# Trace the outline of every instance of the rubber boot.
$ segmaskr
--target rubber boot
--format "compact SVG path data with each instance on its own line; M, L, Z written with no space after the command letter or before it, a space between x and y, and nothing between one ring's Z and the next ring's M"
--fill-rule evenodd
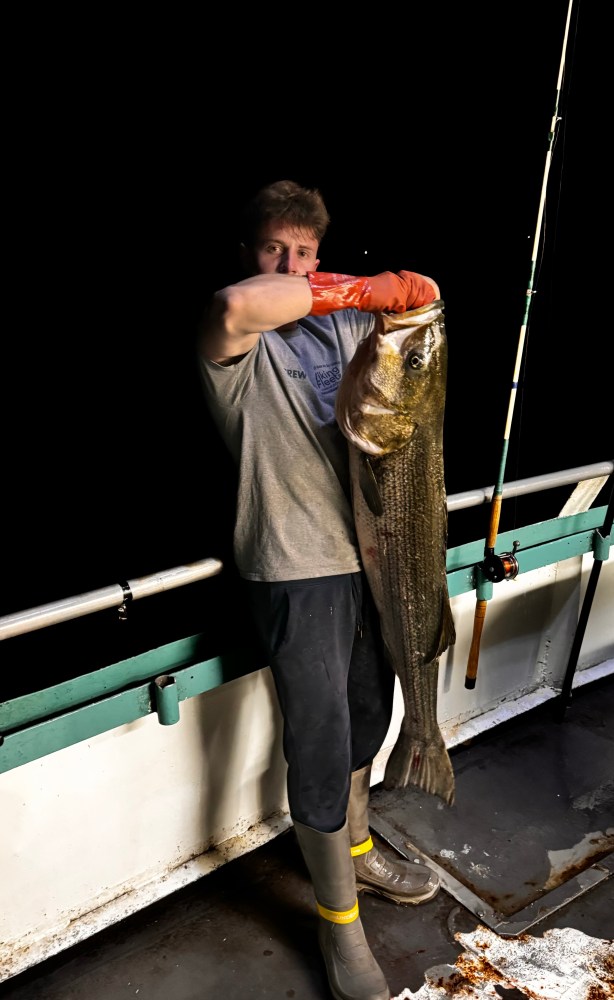
M351 854L353 858L358 892L364 891L380 895L400 904L418 904L433 899L440 887L439 877L429 868L416 862L392 860L386 857L374 846L370 835L368 816L368 803L370 787L371 764L352 774L347 816L350 836Z
M313 883L318 913L318 940L326 967L330 989L335 1000L390 1000L391 994L382 970L373 956L366 940L359 914L354 869L350 853L347 819L340 831L324 834L294 820L297 839Z

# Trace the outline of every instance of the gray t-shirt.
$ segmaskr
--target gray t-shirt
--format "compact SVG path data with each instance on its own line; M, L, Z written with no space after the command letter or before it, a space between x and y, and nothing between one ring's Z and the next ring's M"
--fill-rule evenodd
M358 344L373 329L374 315L349 309L323 317L306 317L291 333L264 332L255 347L236 364L224 367L201 357L201 372L209 411L238 467L237 515L234 536L234 556L240 576L252 581L294 580L355 572L361 567L350 501L347 443L337 426L334 410L335 396L343 373Z

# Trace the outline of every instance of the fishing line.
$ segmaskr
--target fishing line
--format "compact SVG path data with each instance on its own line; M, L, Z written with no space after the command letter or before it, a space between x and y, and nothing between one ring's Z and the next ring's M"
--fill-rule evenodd
M465 678L465 688L474 689L476 681L481 638L488 600L481 592L485 593L487 586L505 579L513 579L518 573L518 564L514 552L495 555L495 548L500 519L504 478L514 412L524 357L532 300L535 290L538 256L543 262L544 220L547 187L552 163L552 156L560 120L559 107L565 67L565 59L570 29L573 0L569 0L556 87L555 102L548 135L547 148L532 249L524 308L509 399L498 474L491 501L489 526L485 542L483 562L476 567L476 603L472 637Z

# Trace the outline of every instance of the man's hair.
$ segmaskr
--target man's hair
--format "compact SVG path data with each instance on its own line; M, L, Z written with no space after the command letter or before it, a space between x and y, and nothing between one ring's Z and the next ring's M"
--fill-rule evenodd
M290 227L311 232L319 244L324 237L330 222L330 218L319 190L305 188L290 180L281 180L263 187L248 204L243 212L241 237L246 246L253 247L263 224L273 221L279 221Z

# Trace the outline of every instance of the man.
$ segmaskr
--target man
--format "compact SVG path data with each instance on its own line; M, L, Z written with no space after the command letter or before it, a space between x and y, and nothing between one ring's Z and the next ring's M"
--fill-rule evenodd
M335 1000L389 1000L390 992L383 973L368 947L358 912L357 890L376 892L396 902L416 904L431 899L440 887L436 876L424 866L386 858L371 844L367 809L372 761L389 730L395 677L383 654L378 618L361 565L351 509L347 445L335 421L334 404L339 381L358 344L373 329L375 312L404 312L440 297L433 280L412 272L384 273L370 278L318 272L318 251L330 220L320 193L287 180L265 186L245 209L241 250L247 278L216 292L205 315L200 342L201 371L208 407L239 471L233 553L254 619L267 651L284 721L283 743L288 769L288 802L297 838L313 883L319 917L317 934Z

